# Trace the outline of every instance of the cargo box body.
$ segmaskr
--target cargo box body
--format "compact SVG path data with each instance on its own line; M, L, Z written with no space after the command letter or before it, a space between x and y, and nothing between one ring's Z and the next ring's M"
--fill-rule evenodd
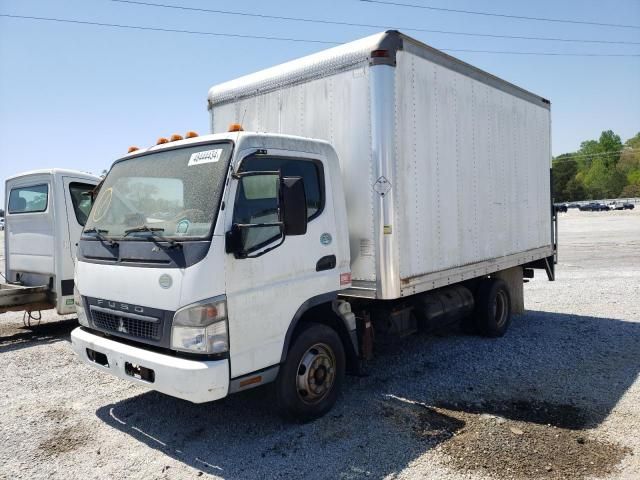
M349 236L353 285L349 295L391 300L552 256L554 248L550 186L550 102L399 33L385 32L215 86L208 92L212 133L225 131L230 123L241 122L245 130L296 135L326 140L335 147L340 161L349 221Z

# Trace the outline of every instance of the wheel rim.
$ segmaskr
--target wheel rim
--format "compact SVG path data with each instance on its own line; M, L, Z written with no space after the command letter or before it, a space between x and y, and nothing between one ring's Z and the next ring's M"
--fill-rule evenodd
M508 314L508 301L507 296L504 290L499 290L496 295L493 308L494 312L494 318L496 322L496 326L499 328L503 327L507 320Z
M316 404L324 399L332 389L335 379L335 356L331 348L327 345L323 343L318 343L310 347L302 357L297 370L297 390L299 398L305 403L310 404Z

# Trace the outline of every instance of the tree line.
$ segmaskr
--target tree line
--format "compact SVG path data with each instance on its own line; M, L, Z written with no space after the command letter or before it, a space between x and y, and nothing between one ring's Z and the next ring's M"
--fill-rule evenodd
M552 159L554 199L559 202L612 198L640 197L640 132L623 143L620 137L612 131L602 131L599 140L589 140L582 142L579 151L560 155Z

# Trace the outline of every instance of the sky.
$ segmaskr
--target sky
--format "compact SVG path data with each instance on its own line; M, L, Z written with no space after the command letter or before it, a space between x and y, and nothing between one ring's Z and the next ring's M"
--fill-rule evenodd
M5 177L36 168L63 167L99 173L134 145L149 146L159 137L192 130L208 134L207 91L212 85L331 47L320 43L247 39L115 28L0 17L0 194L3 198ZM640 29L513 19L383 5L356 0L292 1L140 0L149 2L273 15L372 24L396 28L436 48L569 53L640 54ZM451 51L454 56L552 101L553 155L577 150L583 140L598 138L601 131L612 129L625 140L640 131L640 57L587 57L510 55ZM104 0L0 0L0 14L31 16L198 31L346 42L384 30L380 28L327 25L161 8ZM464 10L487 11L523 16L557 18L640 26L640 0L575 0L539 0L535 2L496 0L395 0L404 3ZM581 43L478 37L411 31L412 28L493 34L636 42L636 45Z

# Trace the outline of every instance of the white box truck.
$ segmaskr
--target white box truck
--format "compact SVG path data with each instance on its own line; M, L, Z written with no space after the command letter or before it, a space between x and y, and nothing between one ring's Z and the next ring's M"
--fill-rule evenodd
M92 200L91 192L100 181L100 177L79 171L60 169L44 169L27 172L8 178L5 184L5 218L4 247L6 283L0 284L0 312L25 310L31 317L31 312L54 308L61 315L75 312L74 295L74 266L76 245L91 208Z
M460 319L469 329L488 336L502 336L508 327L512 312L522 310L522 281L540 267L553 280L555 237L550 187L550 102L401 34L391 30L212 87L208 96L212 134L176 136L145 149L135 149L113 164L101 188L79 244L76 278L76 298L81 326L71 333L76 354L93 367L176 397L201 403L274 381L277 403L285 414L306 420L326 413L336 401L345 372L359 372L377 342Z

